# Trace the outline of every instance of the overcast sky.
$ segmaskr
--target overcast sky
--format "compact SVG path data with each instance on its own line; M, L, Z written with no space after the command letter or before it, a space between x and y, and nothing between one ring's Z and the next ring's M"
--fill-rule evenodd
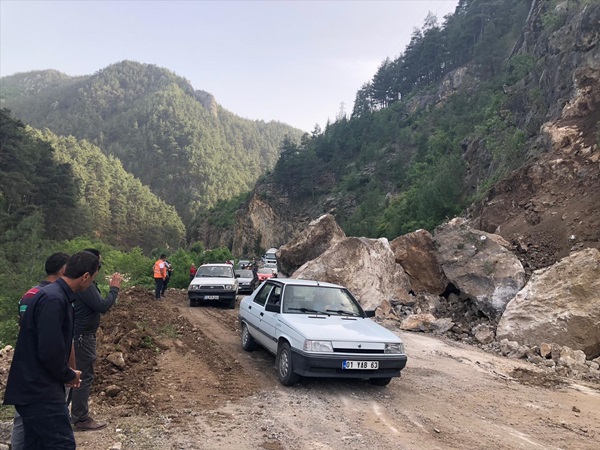
M62 1L0 0L0 76L33 70L55 69L70 75L89 75L109 65L126 59L165 67L190 81L194 88L210 92L222 106L241 117L264 120L277 120L310 132L317 122L323 128L328 118L334 120L343 101L347 112L351 112L356 91L371 78L382 61L399 55L408 43L414 27L421 27L428 11L435 13L442 24L444 15L453 12L458 0L318 1L102 1L82 0Z

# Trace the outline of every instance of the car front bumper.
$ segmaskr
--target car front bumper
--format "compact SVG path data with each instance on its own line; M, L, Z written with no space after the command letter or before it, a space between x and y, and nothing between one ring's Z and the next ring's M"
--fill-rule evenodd
M206 291L200 290L188 290L188 299L195 301L218 301L229 302L236 298L236 291L224 290L210 290ZM218 297L216 298L210 298L212 297Z
M402 369L406 366L407 360L407 355L403 354L369 354L351 355L347 354L341 355L328 353L322 355L308 354L292 348L292 359L294 372L300 375L310 377L354 378L378 378L399 377ZM379 369L375 370L350 370L341 368L344 360L365 361L379 361Z
M241 284L240 282L238 289L238 293L252 293L254 290L252 286L252 284Z

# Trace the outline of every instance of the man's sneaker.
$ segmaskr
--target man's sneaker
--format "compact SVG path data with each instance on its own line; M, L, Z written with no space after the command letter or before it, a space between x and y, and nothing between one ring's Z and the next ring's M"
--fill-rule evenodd
M98 422L90 417L84 421L82 421L75 423L74 428L77 431L93 431L102 429L106 427L108 423L102 422Z

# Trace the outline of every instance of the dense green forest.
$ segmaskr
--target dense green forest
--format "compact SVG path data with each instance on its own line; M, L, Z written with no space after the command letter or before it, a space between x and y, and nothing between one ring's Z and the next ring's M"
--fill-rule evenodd
M175 208L186 225L193 221L196 214L211 207L218 202L249 191L259 177L273 167L279 156L279 147L284 136L301 137L301 131L279 122L252 121L240 118L219 106L211 95L202 91L195 91L188 81L164 68L130 61L124 61L112 65L90 76L70 77L55 71L30 72L2 78L0 93L4 105L10 108L15 117L38 129L48 129L59 136L73 136L87 141L101 149L105 154L117 157L127 171L134 175L155 194Z
M88 142L57 136L48 131L44 133L25 126L3 109L0 113L0 268L0 341L5 343L16 329L16 302L22 293L43 277L43 264L46 257L54 251L76 251L93 246L103 246L108 250L114 246L130 248L133 241L138 247L122 258L121 269L125 273L134 273L137 282L141 276L137 261L144 258L142 248L147 254L154 248L177 248L185 243L185 228L174 208L158 198L137 179L125 171L117 158L106 156L96 147ZM141 264L148 278L148 264Z
M348 235L392 238L420 228L431 230L440 223L458 214L479 198L497 181L540 151L533 142L549 108L556 101L555 92L543 92L537 81L546 69L544 56L513 51L520 39L532 4L542 11L530 28L539 36L548 35L562 26L567 20L592 2L583 0L556 7L557 1L536 2L519 0L460 0L455 13L446 17L441 25L430 13L421 29L415 29L409 45L397 58L384 60L370 82L365 83L357 93L351 118L341 117L322 131L317 128L298 143L287 139L272 175L265 180L298 200L335 195L339 206L333 214ZM447 77L461 78L461 87L447 95L440 90ZM471 144L478 150L470 157L467 150Z
M107 277L117 270L126 275L126 285L152 285L152 264L159 253L167 254L176 269L171 283L172 287L182 288L187 286L190 263L219 262L233 258L228 248L206 249L200 243L186 247L184 226L175 209L159 199L137 179L125 171L117 158L105 156L98 148L86 141L78 141L74 138L59 137L48 131L42 133L27 126L10 116L8 110L0 110L0 268L0 343L14 343L17 330L17 303L22 294L45 276L43 269L45 258L57 250L72 253L91 247L99 248L103 256L103 270L97 280L102 288L106 289Z

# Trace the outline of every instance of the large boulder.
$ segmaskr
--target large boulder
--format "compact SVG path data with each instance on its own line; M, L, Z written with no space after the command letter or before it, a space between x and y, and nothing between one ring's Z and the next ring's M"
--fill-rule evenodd
M437 251L437 259L447 279L465 295L472 299L479 310L492 320L498 320L504 311L507 304L525 284L525 272L520 261L509 249L510 245L500 236L473 229L467 225L465 220L461 218L456 218L436 229L433 241Z
M582 350L590 359L600 356L600 253L597 249L589 248L572 254L550 267L535 271L527 284L507 306L498 325L496 333L498 339L506 338L531 346L551 342L577 350Z
M415 292L423 293L442 294L447 287L448 281L436 259L435 250L431 234L425 230L419 230L399 237L390 242L391 249L394 253L396 261L404 269L408 276L412 287Z
M325 214L309 223L308 227L289 242L281 247L277 253L278 270L283 274L287 276L293 273L306 262L316 258L324 252L346 237L345 233L336 222L333 216L329 214Z
M293 274L292 278L310 279L329 282L343 285L349 289L365 309L374 310L386 299L391 305L408 301L411 287L407 276L400 266L396 264L394 255L386 238L375 239L349 237L342 240L313 260L309 261L302 266Z

